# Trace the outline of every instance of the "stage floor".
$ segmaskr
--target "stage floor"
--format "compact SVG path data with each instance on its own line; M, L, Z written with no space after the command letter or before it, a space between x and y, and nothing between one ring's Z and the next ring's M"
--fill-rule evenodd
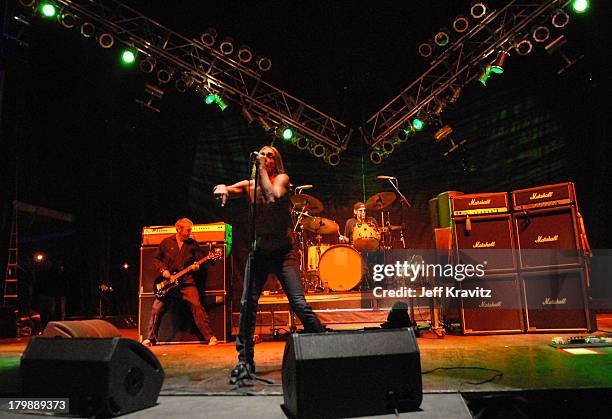
M442 339L431 333L427 332L417 339L420 350L423 375L423 389L425 393L456 392L489 392L552 389L573 389L612 388L612 347L597 348L594 353L584 355L574 355L549 346L553 336L573 336L569 334L532 334L477 336L445 335ZM211 347L195 343L160 345L151 348L163 365L166 375L161 395L215 395L257 394L282 395L281 378L281 365L285 342L281 340L258 343L255 350L258 373L261 377L274 381L276 385L269 386L258 384L252 387L235 389L228 384L229 371L237 361L234 343L226 343ZM28 342L28 338L0 340L0 395L13 395L19 393L19 380L18 369L20 356ZM599 329L612 331L612 314L599 314L598 319ZM135 329L120 329L125 338L137 339L137 333ZM605 335L602 331L593 335Z

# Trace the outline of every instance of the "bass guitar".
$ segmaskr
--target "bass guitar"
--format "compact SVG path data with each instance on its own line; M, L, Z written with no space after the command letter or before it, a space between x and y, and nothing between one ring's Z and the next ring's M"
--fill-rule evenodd
M153 287L155 295L160 299L167 296L170 292L178 287L182 284L182 277L186 274L194 270L193 265L200 265L208 261L218 260L222 257L222 248L216 248L208 254L208 255L185 268L175 273L171 274L170 278L164 278L163 276L159 276L154 282Z

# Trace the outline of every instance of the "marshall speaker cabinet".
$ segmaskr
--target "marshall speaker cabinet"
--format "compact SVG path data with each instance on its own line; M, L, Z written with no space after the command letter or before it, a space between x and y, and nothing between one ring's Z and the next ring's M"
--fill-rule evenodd
M516 273L489 275L479 279L467 279L459 283L456 288L460 289L459 295L461 299L461 321L464 334L523 333L524 327L518 277Z
M567 269L563 270L549 270L537 272L528 272L521 275L524 294L524 302L527 332L566 331L584 332L591 329L587 301L585 297L585 277L586 271L582 269Z

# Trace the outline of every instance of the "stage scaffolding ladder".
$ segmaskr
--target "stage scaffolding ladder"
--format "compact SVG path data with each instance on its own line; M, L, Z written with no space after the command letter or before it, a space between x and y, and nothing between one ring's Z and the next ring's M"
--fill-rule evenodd
M13 213L9 244L6 270L3 288L2 301L2 305L17 307L19 302L18 285L18 271L19 267L18 260L18 210L14 208Z

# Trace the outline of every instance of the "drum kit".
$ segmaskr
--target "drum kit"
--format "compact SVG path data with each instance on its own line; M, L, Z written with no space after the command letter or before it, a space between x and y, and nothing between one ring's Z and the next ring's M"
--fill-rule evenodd
M333 220L320 216L324 209L323 203L315 197L310 195L301 193L292 196L294 223L294 231L297 235L301 254L301 268L304 288L306 292L325 291L351 291L359 287L367 269L366 264L361 255L360 251L373 251L390 248L392 238L391 233L398 232L401 236L401 242L404 244L402 226L389 225L385 220L384 209L388 208L396 199L396 194L392 192L381 192L370 197L365 204L367 210L380 212L382 229L372 223L356 224L351 237L352 245L346 244L332 244L322 242L324 236L332 236L325 241L336 241L335 237L340 237L339 225ZM306 240L306 232L315 239Z

